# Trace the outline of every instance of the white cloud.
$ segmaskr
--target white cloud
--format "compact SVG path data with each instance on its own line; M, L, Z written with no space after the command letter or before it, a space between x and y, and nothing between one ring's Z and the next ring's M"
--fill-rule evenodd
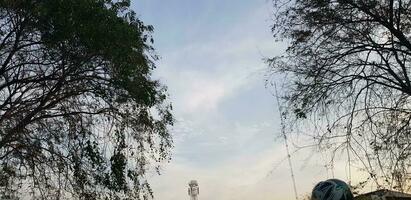
M211 83L211 84L204 85L204 84L195 85L193 89L193 93L188 96L186 101L187 103L187 110L190 112L197 112L205 110L214 110L217 106L218 103L220 99L224 97L225 89L221 84L215 84Z
M218 104L221 100L227 93L229 89L223 83L218 80L212 80L210 77L209 79L196 77L194 78L192 77L187 80L187 90L183 96L182 103L184 105L183 110L186 112L192 113L201 112L205 112L216 109Z
M262 82L264 78L264 72L267 66L262 60L266 54L270 56L275 53L279 46L275 46L274 40L271 36L269 28L262 24L268 17L266 5L265 5L249 13L240 23L230 25L224 35L220 35L213 40L203 40L198 35L195 41L165 52L161 52L162 58L159 64L160 68L156 70L156 75L168 86L175 105L175 109L182 114L203 113L213 112L218 109L220 104L226 99L243 91L257 82ZM260 20L257 24L254 22Z
M241 116L232 116L228 119L220 116L226 102L233 104L240 101L235 97L252 94L248 92L261 88L264 77L262 73L267 66L262 61L263 55L273 55L278 47L274 46L273 40L270 35L268 26L262 25L267 18L266 8L262 7L251 12L236 24L228 27L225 34L214 40L202 40L200 35L195 43L191 43L172 49L168 52L159 52L163 57L156 74L169 88L178 121L173 131L176 141L175 158L163 171L162 176L154 176L150 178L157 200L176 200L187 199L187 183L192 179L198 179L201 189L200 199L227 200L243 200L256 199L260 200L277 199L289 200L293 198L288 166L285 161L269 175L277 160L281 160L286 156L283 146L274 143L275 123L273 123L274 113L265 114L266 121L258 121ZM309 176L299 176L298 180L303 192L307 190L319 177L325 178L317 174L325 173L316 166ZM253 106L257 107L266 106L270 110L272 105L259 105L261 96L256 96L253 105L239 103L239 107ZM297 160L303 160L301 156Z
M164 67L162 71L159 71L160 76L169 87L171 95L174 99L176 109L185 113L211 112L216 110L221 102L225 99L245 89L255 81L262 81L263 76L257 73L266 67L258 56L250 60L246 55L241 54L218 52L209 52L198 49L189 56L194 56L188 62L187 59L175 61L186 53L180 53L180 57L167 60L164 57L164 62L170 61L163 64L169 67ZM234 50L240 48L244 44L240 43L235 46L231 46L228 48ZM202 54L207 56L207 64L199 63L204 61L204 57L201 61ZM248 49L256 49L252 46L247 46ZM194 67L185 68L186 65L190 65ZM243 56L243 58L235 58L235 56ZM219 47L212 47L218 50ZM212 46L214 44L206 44ZM221 54L225 57L220 57ZM213 67L205 66L208 65Z
M210 26L210 22L216 19L211 15L203 15L204 18L188 20L198 22L193 24L161 24L162 21L175 22L188 21L180 18L162 20L163 13L157 14L157 8L146 12L159 18L160 24L152 24L161 31L156 31L156 44L166 44L167 48L162 49L156 45L162 57L155 74L168 88L175 108L174 113L177 118L176 126L172 130L175 142L174 159L165 167L161 176L152 176L149 181L152 185L157 200L177 200L188 199L187 184L191 179L198 179L201 189L200 200L247 200L251 199L264 200L274 199L289 200L294 199L291 178L284 146L280 140L274 141L274 134L279 131L274 112L258 112L258 120L248 115L246 107L252 106L251 110L272 109L272 104L262 101L262 93L252 93L261 89L266 65L262 60L266 56L271 56L283 50L284 46L273 42L268 21L271 10L270 3L263 4L263 0L253 2L254 6L237 18L237 23L230 23L225 26ZM327 159L307 148L292 155L299 195L308 193L316 182L333 176L331 170L325 168ZM346 164L341 161L335 164L334 173L337 178L347 179ZM161 5L163 1L146 1L150 5L154 2ZM238 98L250 98L250 101L242 101ZM224 112L243 110L243 112L225 113ZM209 27L222 27L219 31ZM173 29L167 33L167 28ZM204 5L208 1L202 1Z

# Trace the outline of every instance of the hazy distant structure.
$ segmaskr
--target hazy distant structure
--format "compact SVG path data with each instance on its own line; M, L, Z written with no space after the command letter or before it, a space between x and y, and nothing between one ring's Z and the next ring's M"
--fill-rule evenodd
M199 190L199 186L196 180L192 180L187 184L189 185L188 192L189 197L190 195L190 200L198 200Z

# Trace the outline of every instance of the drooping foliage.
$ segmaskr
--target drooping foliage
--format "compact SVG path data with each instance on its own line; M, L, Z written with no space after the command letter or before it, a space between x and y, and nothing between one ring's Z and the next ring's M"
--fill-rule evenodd
M410 78L411 62L411 1L405 0L274 0L276 16L273 29L274 36L290 44L285 54L269 60L272 69L286 76L284 99L288 107L288 119L309 122L315 126L315 132L311 136L320 146L333 152L347 152L349 164L361 167L369 176L368 180L372 180L380 188L384 187L402 190L409 190L409 173L411 161L411 83Z
M173 121L165 87L151 77L152 71L155 67L154 62L157 58L152 47L153 40L150 34L153 30L152 26L144 25L129 8L130 0L0 0L0 191L4 198L17 197L35 199L146 199L153 195L145 177L146 172L153 167L157 170L159 162L169 159L169 152L172 142L168 129Z

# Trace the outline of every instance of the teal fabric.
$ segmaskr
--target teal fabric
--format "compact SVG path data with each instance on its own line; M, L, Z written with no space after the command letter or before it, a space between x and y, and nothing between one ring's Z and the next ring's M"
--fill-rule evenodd
M336 179L328 179L330 180L323 181L317 184L313 189L312 193L311 200L353 200L353 195L348 185L343 181Z

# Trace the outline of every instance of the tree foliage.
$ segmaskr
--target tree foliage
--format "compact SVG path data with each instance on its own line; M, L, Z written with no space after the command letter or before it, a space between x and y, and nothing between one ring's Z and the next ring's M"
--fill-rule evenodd
M169 152L172 142L168 127L173 121L165 87L151 77L156 57L151 46L153 41L150 35L154 27L144 25L129 8L130 0L0 0L0 190L2 198L20 197L36 199L146 199L152 196L152 192L145 178L146 173L150 166L158 167L158 162L169 159Z
M411 83L410 79L411 63L411 1L407 0L273 0L276 8L273 32L278 39L288 41L289 45L285 54L268 60L274 71L286 75L287 80L284 98L288 108L288 120L311 121L318 129L312 138L322 147L336 152L343 151L349 155L349 162L359 163L375 184L379 187L395 188L401 190L408 190L409 182L408 174L411 161Z

